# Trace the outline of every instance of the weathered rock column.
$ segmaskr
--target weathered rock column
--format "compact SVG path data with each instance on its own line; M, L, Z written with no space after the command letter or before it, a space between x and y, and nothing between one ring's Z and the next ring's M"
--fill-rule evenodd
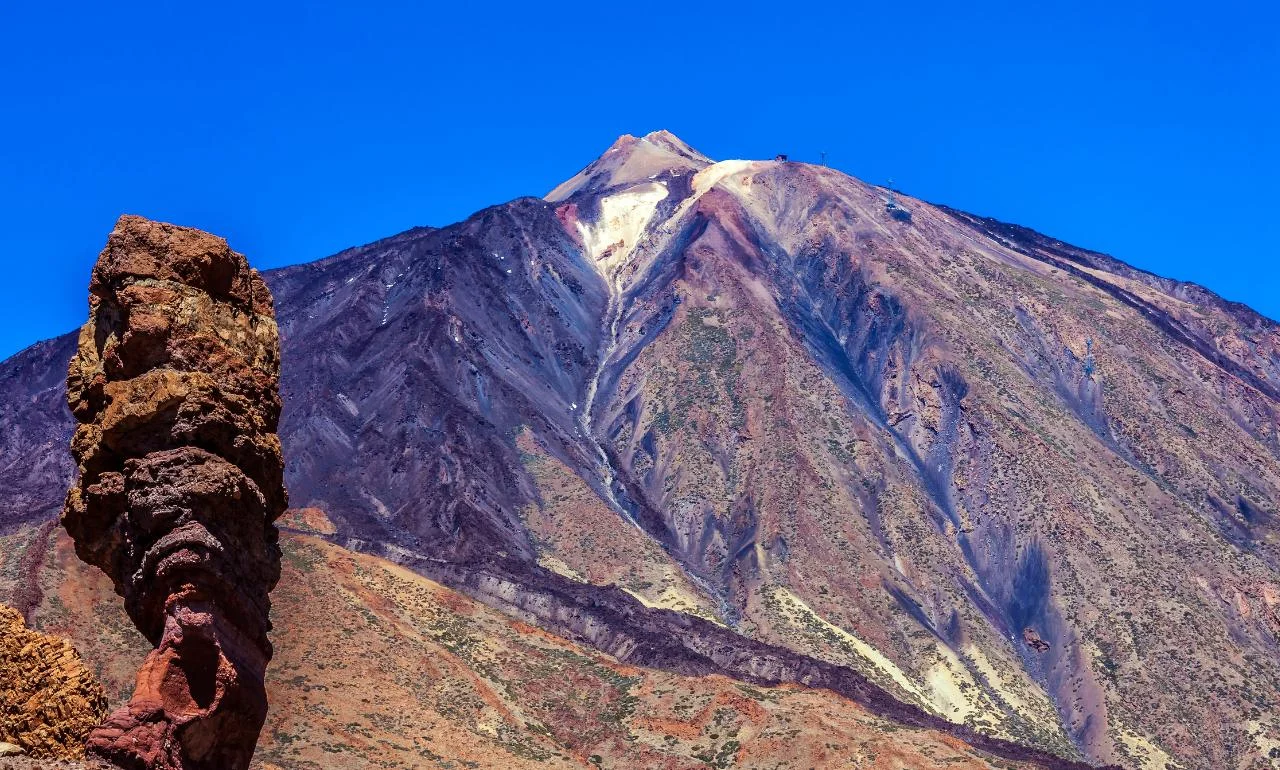
M280 556L274 522L286 507L281 450L276 432L280 411L278 334L269 291L257 273L221 237L127 215L119 220L96 264L90 284L90 313L68 374L68 402L79 424L71 445L81 476L68 495L62 520L81 558L111 576L133 622L156 647L141 668L132 700L91 733L87 752L125 768L247 769L268 709L263 677L271 654L268 593L278 581Z

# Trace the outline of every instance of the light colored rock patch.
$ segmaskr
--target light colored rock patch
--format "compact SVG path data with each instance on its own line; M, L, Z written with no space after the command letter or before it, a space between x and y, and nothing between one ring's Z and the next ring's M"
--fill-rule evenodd
M945 717L957 722L963 722L981 710L969 693L980 692L971 676L957 658L949 650L945 650L947 655L930 667L925 676L925 686L928 691L932 705Z
M350 416L355 417L359 415L359 409L349 397L339 392L337 399L339 403Z
M649 608L667 609L702 618L724 627L725 624L705 609L699 605L697 597L679 589L676 585L667 585L655 596L648 596L624 586L619 586L627 593Z
M969 644L963 648L963 654L968 658L999 696L1016 711L1020 713L1031 713L1032 707L1023 696L1007 683L1005 679L987 657L980 647L974 644ZM1047 709L1047 713L1053 714L1053 706L1047 702L1039 705L1041 710Z
M931 695L931 702L940 714L954 721L982 725L987 732L1010 739L1016 738L1006 728L1007 715L996 698L1001 698L1021 714L1036 714L1047 724L1056 724L1056 714L1051 704L1046 701L1029 707L1025 700L1009 692L1009 688L980 649L971 644L963 651L967 659L963 661L957 653L944 645L935 643L934 650L939 659L926 673L925 684ZM995 697L983 685L974 672L975 667L995 692Z
M700 197L729 177L751 169L758 162L746 160L726 160L714 164L698 172L693 179L693 185L695 192L695 197Z
M366 490L362 490L363 495L373 508L378 516L386 521L391 518L392 514L385 504L377 497Z
M914 696L916 701L923 705L932 703L931 697L899 667L874 647L855 635L828 621L790 590L780 586L769 586L763 589L775 600L795 613L808 618L843 641L873 668L886 677L904 691Z
M1179 763L1165 751L1150 740L1142 736L1113 718L1113 734L1116 738L1117 748L1128 760L1136 764L1130 765L1141 770L1182 770L1186 767Z
M539 553L537 561L538 565L555 573L579 582L589 582L569 565L557 556L552 553L545 551Z
M934 661L924 674L923 680L918 680L903 670L873 646L855 635L825 619L798 596L786 588L774 585L764 589L772 599L782 605L791 622L814 624L842 641L843 645L865 661L867 668L863 671L886 686L890 682L927 710L957 723L981 724L985 731L1006 738L1013 737L1005 728L1006 716L991 698L963 660L953 650L935 643L930 656ZM982 656L983 664L991 673L982 672L995 683L1000 681L989 661ZM1052 718L1051 708L1046 714Z
M1257 749L1260 756L1271 758L1273 753L1280 754L1280 734L1273 732L1269 734L1268 727L1260 722L1252 720L1244 723Z
M577 225L586 251L602 275L610 276L619 265L626 262L655 213L658 204L669 195L665 185L658 181L640 185L600 200L600 216L595 223L586 223L579 221Z

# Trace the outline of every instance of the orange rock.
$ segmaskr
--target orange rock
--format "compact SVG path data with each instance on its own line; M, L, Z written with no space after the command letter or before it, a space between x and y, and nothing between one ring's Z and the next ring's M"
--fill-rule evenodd
M29 757L73 759L83 756L85 740L91 730L106 713L107 701L103 689L84 664L78 652L66 640L27 629L20 612L0 604L0 742L16 745Z

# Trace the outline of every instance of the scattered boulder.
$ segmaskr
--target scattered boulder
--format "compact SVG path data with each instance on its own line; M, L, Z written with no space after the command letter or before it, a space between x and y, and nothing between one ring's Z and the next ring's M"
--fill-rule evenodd
M1024 642L1038 653L1043 653L1051 650L1051 645L1040 637L1037 631L1032 627L1024 628L1023 635Z

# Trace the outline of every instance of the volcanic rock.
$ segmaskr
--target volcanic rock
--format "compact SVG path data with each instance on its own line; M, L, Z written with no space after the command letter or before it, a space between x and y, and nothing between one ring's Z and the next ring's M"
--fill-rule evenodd
M271 655L268 593L280 576L275 520L285 508L280 445L275 433L279 417L279 342L270 293L254 269L220 237L127 215L119 220L92 274L89 322L83 327L67 381L67 401L79 424L70 445L81 475L68 494L62 520L81 558L110 575L133 622L156 647L139 672L133 699L90 735L88 752L128 768L246 768L249 763L268 707L262 678Z
M103 689L84 664L76 649L66 640L27 629L20 612L0 604L0 756L23 754L33 758L78 758L83 756L85 738L106 713L107 701Z
M1023 639L1026 644L1037 652L1043 653L1051 650L1051 645L1042 639L1034 628L1028 627L1023 630Z

